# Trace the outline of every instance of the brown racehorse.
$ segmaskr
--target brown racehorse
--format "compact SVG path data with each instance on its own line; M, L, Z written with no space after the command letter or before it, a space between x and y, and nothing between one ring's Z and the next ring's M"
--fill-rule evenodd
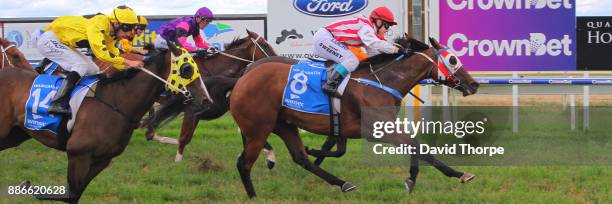
M148 111L164 89L164 83L149 74L153 73L165 80L170 74L170 52L165 52L147 59L144 68L128 70L126 76L120 79L106 79L99 82L93 98L85 98L76 117L76 121L69 138L63 142L55 135L46 131L33 131L24 127L25 113L24 107L33 81L38 74L21 69L6 69L0 70L0 100L0 105L5 108L0 109L0 151L17 146L32 137L48 147L66 151L68 158L67 178L69 194L60 198L37 198L63 201L77 204L83 192L92 179L108 166L113 158L121 154L128 144L133 131L138 125L140 118ZM200 83L191 83L187 87L195 99L190 101L195 108L201 108L204 98L204 90ZM181 66L180 73L193 73L193 66ZM169 45L171 52L178 56L183 52L170 43Z
M352 184L336 177L309 161L307 152L299 135L298 128L318 134L326 135L330 129L329 116L301 112L288 109L281 105L282 97L291 65L298 61L278 57L263 59L253 64L250 69L236 84L230 98L230 110L242 133L244 149L237 161L238 170L248 196L255 197L256 193L250 177L252 167L271 132L280 136L285 143L294 161L302 167L323 179L330 184L340 186L343 192L355 189ZM431 75L440 74L434 62L438 59L434 52L443 48L436 40L430 39L433 48L406 35L402 38L396 39L396 43L407 49L404 53L418 53L401 58L399 54L391 55L383 54L370 58L351 74L351 78L364 78L380 82L399 91L402 95L406 95L412 87ZM361 138L361 112L365 107L400 106L401 101L381 89L361 84L350 80L342 97L341 106L341 138L336 138L338 145L338 149L346 145L346 138ZM464 69L459 69L450 77L458 80L444 80L444 84L461 91L466 95L475 94L479 85ZM418 159L428 162L450 177L457 177L463 182L469 182L474 176L468 173L459 172L445 165L430 155L418 155ZM408 137L385 137L387 142L395 144L416 144L416 141ZM405 182L410 191L414 185L419 166L410 168L411 177ZM393 122L397 112L393 113L380 113L379 117ZM371 66L375 71L370 71ZM342 152L336 156L342 156Z
M201 110L197 113L187 111L184 113L181 131L179 138L179 144L175 161L179 161L182 159L185 147L191 140L199 120L211 120L219 118L229 110L229 100L227 97L238 77L242 76L248 64L263 58L270 56L276 56L276 54L267 41L255 33L247 30L248 37L237 39L225 46L226 50L221 53L215 54L211 56L206 56L205 53L198 53L194 58L204 78L204 82L214 102L207 104L205 109ZM161 108L149 117L144 125L148 130L146 134L148 140L156 137L155 130L161 123L172 119L180 113L184 111L184 105L180 99L172 98L163 103ZM269 168L273 166L272 156L269 156L268 163ZM268 154L272 154L271 150L271 146L268 145Z
M12 67L16 67L23 68L31 70L33 70L31 65L27 60L21 51L19 51L17 47L9 42L9 41L3 38L0 38L0 61L1 59L0 65L0 69L11 66Z

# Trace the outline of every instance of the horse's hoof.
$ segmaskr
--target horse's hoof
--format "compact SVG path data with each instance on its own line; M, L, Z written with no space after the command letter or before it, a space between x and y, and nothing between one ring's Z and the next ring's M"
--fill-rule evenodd
M270 160L266 160L267 167L270 171L271 170L274 168L275 164L275 162Z
M347 192L355 190L357 187L352 184L348 182L346 182L342 185L341 190L342 188L342 192Z
M183 155L177 152L176 156L175 157L175 162L179 162L182 161Z
M465 173L459 178L462 184L463 183L467 183L474 179L475 177L475 175L469 173Z
M273 151L264 149L264 152L266 156L266 162L268 169L272 170L274 168L275 164L275 155Z
M409 179L407 179L404 184L405 184L405 189L406 187L407 192L411 193L413 191L415 184L415 182Z

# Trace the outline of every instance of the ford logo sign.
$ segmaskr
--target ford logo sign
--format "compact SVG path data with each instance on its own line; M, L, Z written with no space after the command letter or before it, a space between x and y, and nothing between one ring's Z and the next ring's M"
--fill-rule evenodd
M354 14L366 8L368 4L368 0L294 0L294 7L302 13L313 16L324 17L336 17L345 16L349 15Z

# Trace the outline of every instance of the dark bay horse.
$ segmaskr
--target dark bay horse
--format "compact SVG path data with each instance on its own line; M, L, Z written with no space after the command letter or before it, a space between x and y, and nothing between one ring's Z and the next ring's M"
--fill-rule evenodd
M3 38L0 38L0 69L2 69L6 67L14 67L23 68L31 70L33 70L31 65L27 60L23 54L16 46L12 44L7 40Z
M155 134L155 130L159 125L176 117L179 113L184 112L181 131L178 142L179 143L175 161L180 161L182 159L186 145L191 141L199 120L211 120L216 119L224 115L229 109L229 102L228 95L239 77L242 76L246 68L250 63L269 56L275 56L277 55L265 39L256 33L247 30L247 36L233 41L225 46L226 50L208 57L205 53L199 53L193 57L204 78L204 82L214 103L210 103L202 110L198 110L198 113L188 111L184 111L184 105L181 99L176 97L169 99L164 102L159 110L149 116L143 126L147 127L146 137L150 140L156 138L163 138ZM268 159L268 166L273 167L273 159ZM271 151L271 146L268 146L267 150ZM270 151L268 154L274 154ZM269 158L274 157L270 155Z
M46 199L77 203L85 189L92 179L108 166L113 158L121 154L125 149L135 128L137 128L140 118L148 111L164 89L164 83L159 79L167 79L171 71L171 52L176 56L183 54L190 55L185 51L177 48L169 43L170 52L164 52L147 60L144 68L128 70L123 78L105 79L99 82L93 98L85 98L76 117L76 121L67 141L62 142L59 137L48 131L33 131L24 127L25 114L24 105L28 97L30 88L37 74L23 69L4 69L0 70L0 103L3 108L0 111L0 151L17 146L28 139L33 138L46 146L67 152L68 161L67 176L69 194L60 198L43 198ZM191 83L186 87L193 97L190 104L195 108L201 108L205 97L203 88L200 83ZM177 68L172 68L172 72L177 72L181 74L194 73L194 68L190 65ZM1 164L7 167L11 164ZM152 74L160 78L153 77Z
M242 133L244 149L237 161L237 168L248 196L253 198L256 194L250 175L252 167L271 132L275 133L282 138L295 162L332 185L339 186L343 192L350 191L356 188L352 184L338 178L309 161L307 152L299 135L298 128L311 132L324 135L328 134L330 129L330 116L306 113L292 110L281 105L288 74L291 66L298 61L277 57L260 60L253 64L245 75L239 79L233 90L230 100L230 110ZM404 97L420 81L428 77L437 78L441 75L440 67L436 65L438 60L436 53L443 48L436 40L430 39L433 48L406 35L395 42L405 48L404 54L396 54L392 55L382 54L368 59L353 73L341 101L341 138L336 138L339 149L346 144L346 138L361 138L361 112L367 107L400 106L401 100L378 88L358 83L353 78L364 78L380 82L396 90ZM469 182L474 176L470 174L457 171L447 166L428 154L411 157L410 177L405 184L409 191L413 189L418 171L418 158L431 164L448 176L459 178L461 182ZM440 82L461 91L466 95L475 94L479 85L465 70L458 66L453 73L448 75L449 79ZM418 144L415 140L408 137L385 137L383 141L397 145L404 144ZM397 115L397 110L392 112L384 112L378 113L379 121L393 121ZM452 60L456 66L458 58L454 55ZM343 151L334 156L342 156ZM414 55L405 54L415 51Z

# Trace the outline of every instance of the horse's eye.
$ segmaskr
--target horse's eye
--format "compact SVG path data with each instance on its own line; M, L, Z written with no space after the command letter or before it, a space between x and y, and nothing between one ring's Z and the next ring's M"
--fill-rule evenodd
M449 59L449 61L450 65L455 66L457 65L457 61L458 62L456 57L455 56L451 56Z

